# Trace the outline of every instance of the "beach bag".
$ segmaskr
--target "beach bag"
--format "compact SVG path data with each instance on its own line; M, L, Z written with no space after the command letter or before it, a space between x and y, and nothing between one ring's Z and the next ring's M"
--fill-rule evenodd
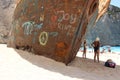
M111 62L107 61L106 63L105 61L105 65L106 67L115 68L116 64L115 62Z

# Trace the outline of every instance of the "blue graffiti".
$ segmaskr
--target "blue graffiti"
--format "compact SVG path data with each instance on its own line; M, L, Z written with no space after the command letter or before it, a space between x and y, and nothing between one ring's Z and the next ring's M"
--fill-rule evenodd
M27 22L25 22L22 26L24 29L24 34L29 35L31 34L34 28L34 26L35 22L29 21Z
M36 23L32 21L29 21L25 22L22 26L24 29L24 34L28 35L33 34L31 33L35 30L33 29L41 29L43 25L43 23L38 24L34 24Z
M39 24L35 24L35 28L41 29L43 25L43 23Z
M58 32L50 32L49 35L54 37L58 36Z
M37 32L34 32L34 36L32 42L35 43L37 35Z

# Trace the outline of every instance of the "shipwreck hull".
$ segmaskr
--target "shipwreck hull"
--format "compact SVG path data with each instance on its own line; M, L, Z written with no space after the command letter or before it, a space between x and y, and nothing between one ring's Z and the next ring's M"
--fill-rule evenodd
M17 4L15 12L14 11L13 29L12 33L13 37L12 36L13 44L14 44L16 48L20 48L32 50L35 54L43 55L45 56L64 63L67 64L72 61L75 57L79 49L85 34L88 23L92 16L96 14L97 17L98 13L98 8L99 0L19 0L21 1Z

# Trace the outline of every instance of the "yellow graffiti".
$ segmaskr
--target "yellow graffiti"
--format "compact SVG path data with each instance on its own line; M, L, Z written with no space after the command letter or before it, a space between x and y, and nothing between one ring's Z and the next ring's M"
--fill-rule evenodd
M45 46L47 44L48 40L48 33L44 31L40 34L39 39L39 41L41 45Z

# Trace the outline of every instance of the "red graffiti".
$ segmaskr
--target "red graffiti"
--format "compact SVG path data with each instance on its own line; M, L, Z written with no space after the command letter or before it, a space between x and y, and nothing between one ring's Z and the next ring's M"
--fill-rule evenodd
M52 22L56 22L57 20L57 16L53 15L51 18L51 20Z

